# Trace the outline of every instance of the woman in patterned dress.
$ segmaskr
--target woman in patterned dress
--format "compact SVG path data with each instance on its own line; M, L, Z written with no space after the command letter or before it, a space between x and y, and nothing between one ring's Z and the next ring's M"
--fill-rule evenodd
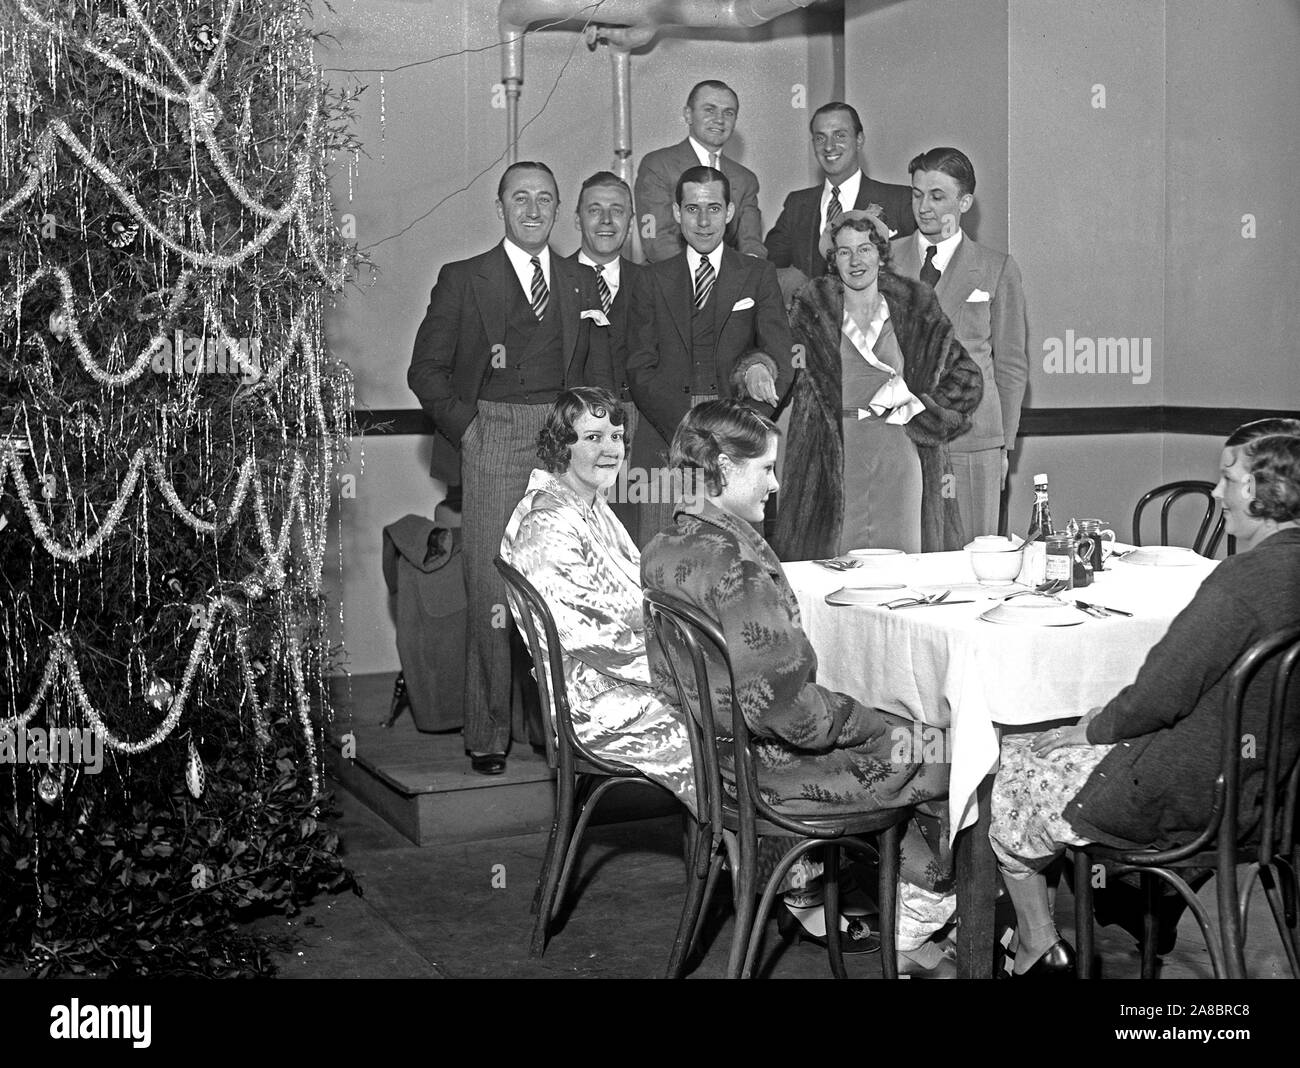
M639 552L602 494L616 481L625 454L624 413L616 397L602 388L577 387L558 395L539 438L538 454L546 469L532 471L528 488L509 521L501 545L501 555L534 585L551 610L562 647L567 690L575 732L596 754L627 764L669 789L694 813L695 799L689 743L678 711L650 683L642 618Z
M926 804L947 794L949 765L942 763L903 763L895 758L899 732L911 732L912 721L862 705L858 700L815 684L817 656L801 626L797 602L778 559L753 524L762 522L766 497L778 488L774 472L778 429L769 421L734 401L713 401L696 405L678 428L672 446L672 463L702 480L706 495L693 512L679 507L675 529L659 533L641 557L643 584L688 602L718 623L727 640L742 708L752 735L759 789L768 802L798 816L919 805L928 812L911 819L902 838L897 926L898 973L925 978L955 978L955 964L931 938L952 919L955 905L943 805ZM667 692L674 692L669 669L656 642L650 649L651 679ZM715 709L728 709L731 704L718 700Z

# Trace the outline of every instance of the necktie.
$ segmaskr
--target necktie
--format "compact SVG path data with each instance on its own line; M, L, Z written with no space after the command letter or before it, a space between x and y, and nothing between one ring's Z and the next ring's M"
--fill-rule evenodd
M709 166L714 169L720 169L720 153L709 153Z
M827 204L826 215L826 222L827 226L833 223L843 210L841 202L839 198L840 188L837 186L833 186L831 192L831 197Z
M699 267L695 274L695 291L694 306L697 311L703 308L708 299L715 280L715 273L708 256L702 256Z
M937 283L940 277L940 272L935 266L933 261L938 247L932 244L928 246L925 259L919 273L919 279L933 288Z
M613 298L611 292L603 274L603 269L601 265L592 265L596 275L598 292L604 313L608 315L611 307Z
M548 305L549 293L542 270L539 258L535 256L530 259L533 267L533 276L531 288L531 302L534 313L538 321L542 320Z

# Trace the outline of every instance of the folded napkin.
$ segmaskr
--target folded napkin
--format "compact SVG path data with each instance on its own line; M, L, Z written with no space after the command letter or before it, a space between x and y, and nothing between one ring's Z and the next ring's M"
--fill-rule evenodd
M910 392L901 376L896 374L874 394L867 406L875 416L884 416L887 423L898 425L906 424L914 417L925 409L924 404Z

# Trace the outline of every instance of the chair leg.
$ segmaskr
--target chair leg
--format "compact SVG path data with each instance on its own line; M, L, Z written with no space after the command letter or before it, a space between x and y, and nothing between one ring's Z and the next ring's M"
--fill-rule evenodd
M555 820L553 826L553 842L547 854L539 883L541 892L536 913L530 949L531 956L543 957L548 942L550 924L555 908L562 865L568 854L573 821L573 812L577 786L572 777L557 774L557 799Z
M688 857L688 868L685 898L676 937L671 952L666 974L666 978L673 979L681 977L693 942L710 871L710 859L707 853L712 843L701 826L692 820L691 847Z
M825 921L828 960L832 974L837 979L847 979L839 933L840 908L839 903L840 850L836 843L830 842L822 848L823 864L823 910Z
M756 873L756 858L752 849L740 848L738 869L733 863L735 925L727 970L727 978L733 979L740 978L746 949L749 942L756 909L755 893Z
M1235 866L1217 871L1217 891L1223 964L1227 979L1244 979L1246 975L1238 910L1238 899Z
M795 862L806 853L820 846L817 839L806 839L786 852L767 880L760 900L749 921L749 932L740 977L751 978L753 970L758 962L768 919L775 901L778 888ZM838 910L837 921L834 929L838 931Z
M716 837L711 847L712 857L701 903L691 934L690 941L686 949L687 960L696 951L699 937L704 925L726 857L724 850L720 848L720 842Z
M1259 877L1262 884L1279 933L1281 937L1291 971L1294 978L1300 979L1300 954L1294 927L1288 924L1282 895L1274 878L1274 869L1272 864L1262 866L1259 870Z
M1088 979L1092 977L1094 946L1094 923L1091 875L1091 858L1085 849L1075 848L1074 856L1075 927L1077 948L1076 959L1076 976L1080 979Z
M1144 914L1143 919L1143 936L1141 944L1141 978L1146 979L1156 978L1158 935L1158 887L1155 877L1143 872L1140 877L1140 883L1143 893Z
M530 915L537 915L547 882L547 874L550 869L555 852L557 840L559 835L559 818L558 811L553 819L541 868L530 907Z
M567 892L578 853L593 812L600 798L610 789L630 780L617 778L601 778L595 788L590 787L598 781L596 776L582 776L586 780L582 797L578 809L577 821L572 833L559 882L559 887L554 907L557 912Z
M883 979L898 980L897 941L897 910L900 838L899 825L895 824L882 831L878 838L878 854L879 860L877 893L880 922L881 962Z

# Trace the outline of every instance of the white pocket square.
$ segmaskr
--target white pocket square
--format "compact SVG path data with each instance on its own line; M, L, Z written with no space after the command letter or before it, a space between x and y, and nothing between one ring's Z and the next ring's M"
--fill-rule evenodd
M991 298L989 293L979 289L974 289L965 302L970 303L989 302Z
M754 307L755 302L752 298L744 297L733 305L732 311L734 312L748 309Z
M607 327L610 325L608 319L602 310L598 309L589 309L581 311L580 319L591 319L597 326Z

